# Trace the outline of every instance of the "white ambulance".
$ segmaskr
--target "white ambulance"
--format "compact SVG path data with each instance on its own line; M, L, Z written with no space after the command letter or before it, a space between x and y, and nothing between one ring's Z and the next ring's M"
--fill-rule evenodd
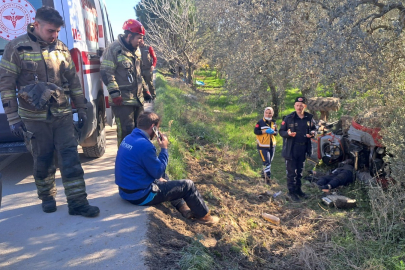
M0 0L0 55L2 55L5 47L8 42L18 36L26 33L27 25L34 21L35 13L37 9L43 6L50 6L59 11L65 22L59 34L59 39L68 46L76 66L76 71L80 79L85 96L88 101L87 116L88 120L84 127L80 130L79 141L85 155L89 157L100 157L104 154L106 145L105 122L112 126L112 111L108 104L108 92L101 80L100 69L100 59L103 51L114 39L105 4L102 0ZM22 139L16 137L11 134L3 107L0 102L0 154L18 153L27 151ZM77 122L77 114L74 109L73 119Z

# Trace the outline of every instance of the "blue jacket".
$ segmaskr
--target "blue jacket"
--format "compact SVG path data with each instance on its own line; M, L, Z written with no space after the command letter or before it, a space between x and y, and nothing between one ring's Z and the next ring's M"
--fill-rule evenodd
M166 169L168 162L168 150L163 148L157 158L157 151L145 132L137 128L132 131L132 133L124 138L118 150L115 166L115 182L119 187L130 190L141 190L131 194L128 194L119 189L119 193L122 198L126 200L137 200L143 198L151 191L151 185L155 179L160 179L163 175Z

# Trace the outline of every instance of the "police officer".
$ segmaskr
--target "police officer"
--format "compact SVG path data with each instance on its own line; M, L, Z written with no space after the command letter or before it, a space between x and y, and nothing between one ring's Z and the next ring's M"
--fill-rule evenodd
M256 135L257 149L262 160L264 168L261 173L261 177L265 179L267 184L270 184L271 170L271 163L274 157L276 142L277 129L276 122L272 117L274 113L273 107L266 107L264 110L264 114L263 118L259 120L255 126L254 131Z
M47 213L56 211L56 197L54 151L57 151L63 183L68 204L69 214L90 217L97 216L100 212L98 207L89 205L87 198L83 176L84 172L81 166L77 149L77 142L72 117L71 99L78 111L79 127L83 126L87 118L85 101L79 79L75 71L75 66L71 58L68 48L58 38L58 34L64 22L59 13L51 7L42 7L37 10L34 23L28 25L27 33L9 42L5 48L0 64L0 89L2 102L12 133L17 136L24 137L26 144L34 159L34 177L39 197L42 201L42 210Z
M145 34L145 30L142 24L136 20L130 19L125 21L123 26L124 34L120 34L117 40L108 46L103 54L103 60L101 66L101 70L102 79L109 92L109 101L115 116L117 127L117 138L118 146L125 137L131 133L133 129L137 126L136 121L138 117L143 111L144 96L142 88L141 65L141 56L138 47ZM150 95L146 99L153 99Z
M156 95L155 89L153 83L153 72L156 66L157 62L157 58L154 51L152 47L144 44L144 39L140 44L140 48L142 63L141 70L143 78L146 84L144 88L145 101L147 96L151 94L152 100L155 99Z
M316 127L313 119L313 115L306 112L305 111L306 106L304 97L299 97L295 99L294 107L296 111L286 116L281 125L279 132L282 137L285 138L282 151L282 155L285 159L286 163L288 194L291 199L296 202L300 201L300 197L307 198L307 195L301 190L301 184L302 172L305 164L306 156L310 156L312 152L312 147L310 138L314 136Z

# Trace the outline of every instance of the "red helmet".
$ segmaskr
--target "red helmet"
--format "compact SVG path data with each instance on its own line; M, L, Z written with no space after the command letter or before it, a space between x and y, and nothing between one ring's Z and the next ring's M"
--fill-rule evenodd
M145 34L145 30L142 24L138 21L133 19L128 19L130 20L125 21L123 26L123 30L128 30L132 32L132 33L136 33L141 35L144 36Z

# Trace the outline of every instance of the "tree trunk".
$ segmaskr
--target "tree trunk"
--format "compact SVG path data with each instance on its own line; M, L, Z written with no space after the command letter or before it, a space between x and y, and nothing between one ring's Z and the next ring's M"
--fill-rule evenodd
M303 97L307 98L311 92L311 88L309 87L305 87L301 89L301 94L302 92Z
M192 63L188 63L187 74L187 82L188 84L192 84L193 80L193 65Z
M273 81L271 78L267 77L267 83L270 89L271 94L272 98L273 105L272 107L274 111L274 113L273 117L276 118L278 117L280 108L280 101L278 97L277 89L273 82Z

